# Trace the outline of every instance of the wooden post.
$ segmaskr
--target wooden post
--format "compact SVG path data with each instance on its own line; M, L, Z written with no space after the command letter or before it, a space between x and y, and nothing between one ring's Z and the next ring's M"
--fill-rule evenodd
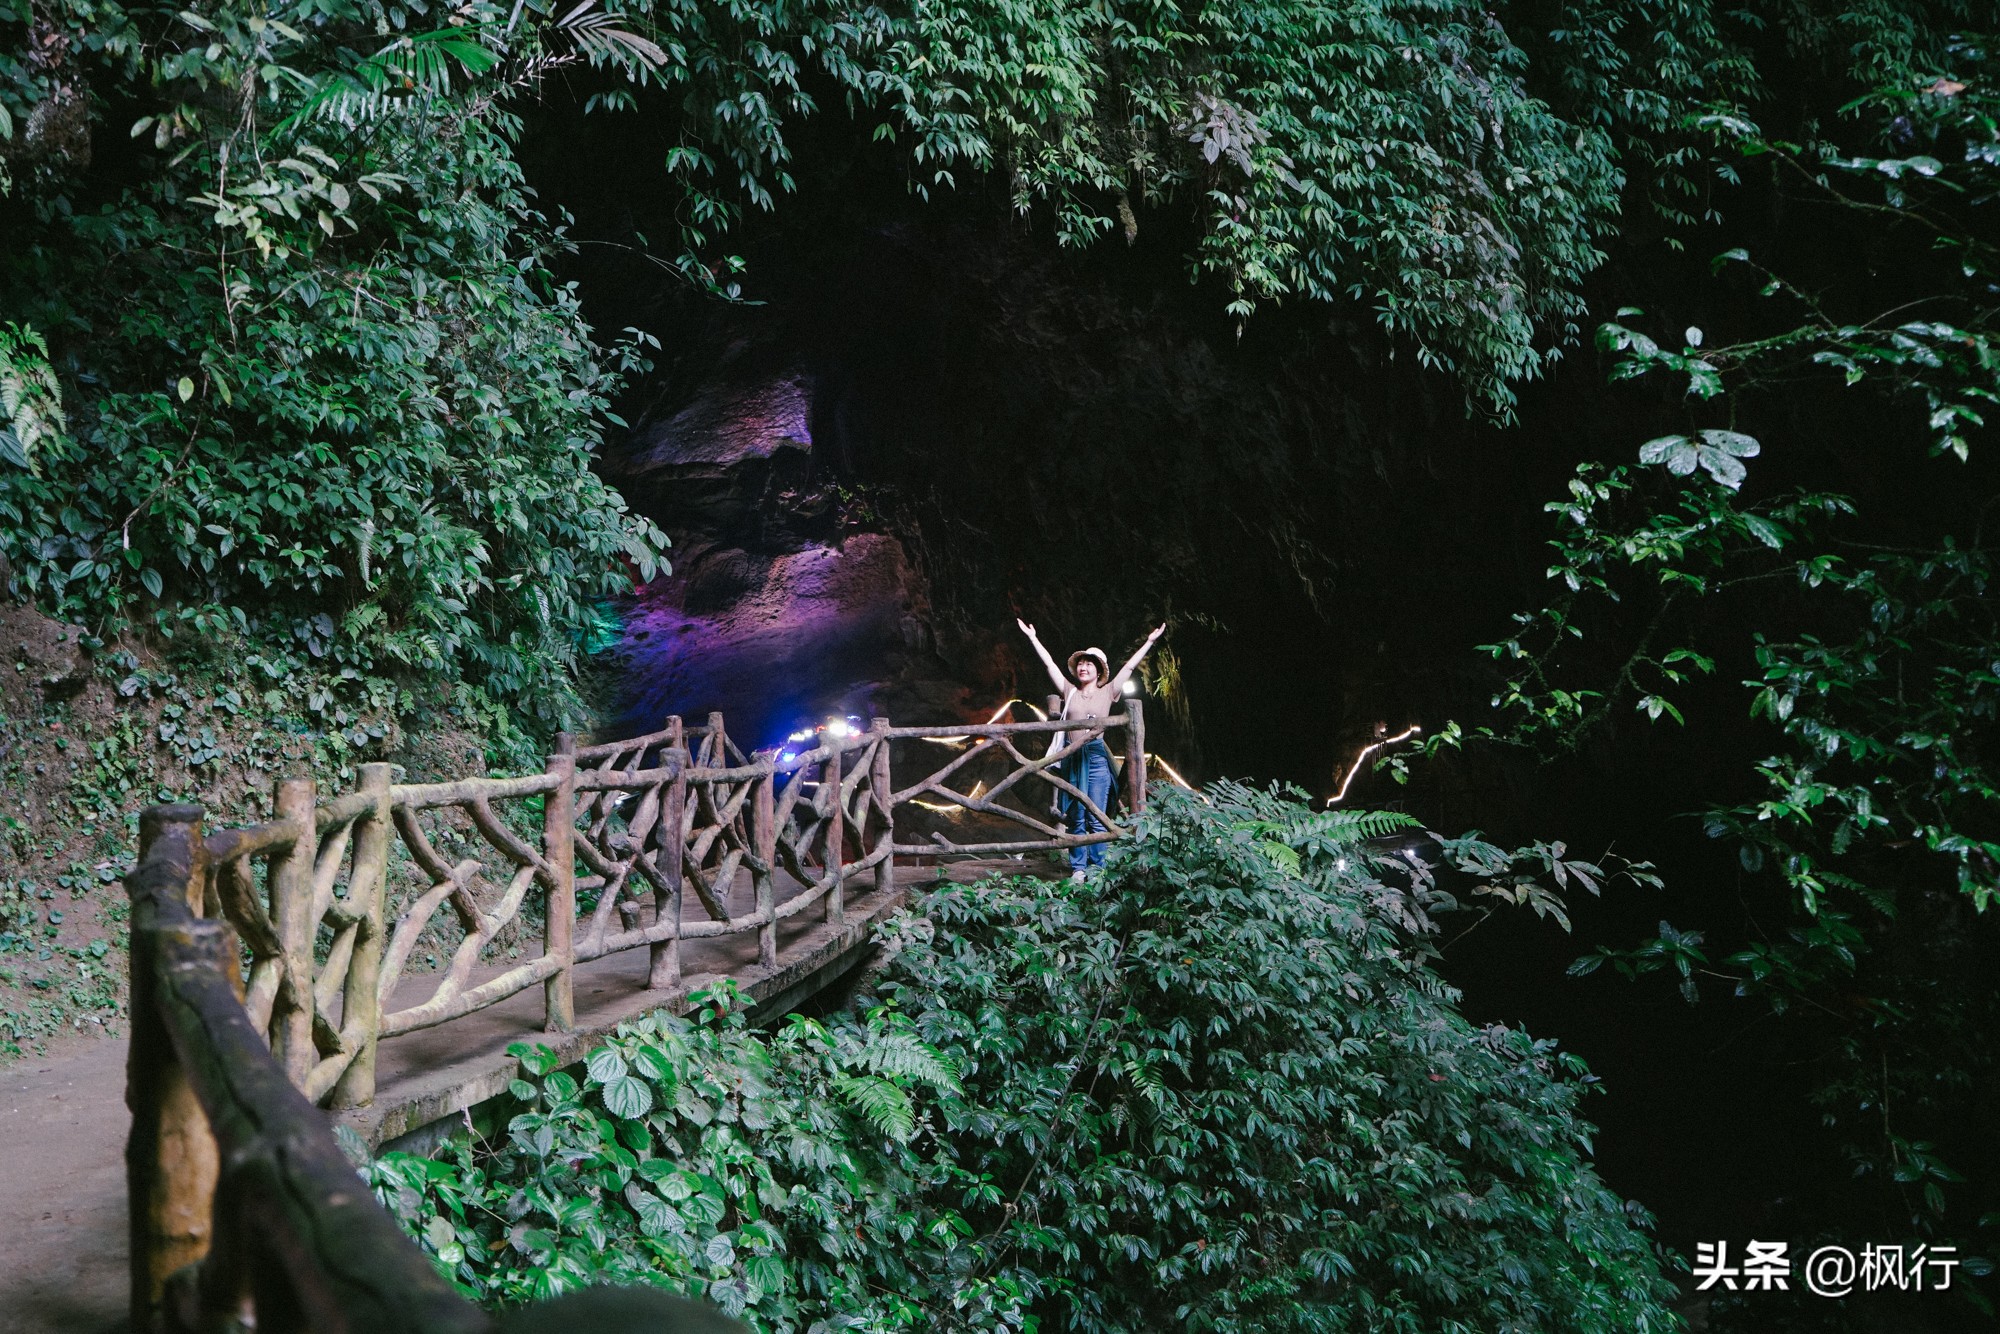
M758 751L751 757L754 762L772 767L755 780L751 800L750 843L753 858L752 871L756 913L763 919L759 931L759 963L764 969L774 969L777 963L777 928L775 918L774 883L776 850L775 806L775 751Z
M889 893L894 887L893 843L894 837L890 743L886 734L892 724L886 717L871 718L870 731L874 744L869 781L870 802L881 819L881 828L877 835L876 850L883 854L875 869L875 885L878 893Z
M703 746L704 763L711 768L728 768L729 762L724 717L721 712L711 712L708 716L708 733ZM737 915L734 900L734 879L729 884L716 883L713 888L728 916L733 920ZM719 809L723 802L715 786L711 785L706 789L711 802ZM723 845L719 839L711 848L711 857L717 856ZM690 798L698 803L701 799L700 794L691 791Z
M574 859L575 738L570 732L557 733L554 753L547 757L547 772L557 778L557 786L545 794L543 854L550 871L546 887L545 956L558 962L558 970L545 981L545 1031L566 1033L575 1027L573 980L574 963L573 932L576 913Z
M831 751L822 768L821 792L830 792L832 796L824 830L825 867L832 878L827 894L826 921L835 927L844 924L845 808L840 796L843 778L843 739L829 734L824 741Z
M656 925L671 914L675 933L667 940L655 942L649 948L649 988L659 989L677 986L681 976L680 939L685 846L684 826L688 788L687 771L692 761L686 749L682 718L674 715L667 720L668 737L663 750L664 762L674 769L674 777L666 786L655 838L657 854L655 863L667 888L656 885L654 899Z
M355 1053L332 1090L330 1106L337 1110L371 1105L375 1090L375 1067L381 1015L380 976L385 944L386 884L391 822L391 764L371 763L359 766L360 788L375 798L374 807L357 819L353 839L353 859L348 891L349 908L360 918L343 989L342 1031L359 1033Z
M314 779L305 777L280 779L276 791L276 818L294 826L292 845L272 858L269 881L270 899L269 912L284 952L285 968L274 1006L273 1050L293 1084L302 1090L319 1058L312 1036L314 1012L313 977L316 922L312 920L314 870L317 851Z
M1059 828L1066 829L1066 821L1059 817L1066 795L1051 781L1044 779L1049 789L1049 799L1058 817L1055 822ZM1061 696L1051 694L1045 698L1047 718L1051 720L1059 719L1062 713L1063 703ZM1048 738L1053 742L1054 734L1050 733Z
M160 877L168 879L167 891L199 897L202 874L202 807L192 805L162 805L145 809L140 819L139 866L126 881L132 904L129 963L131 1028L128 1049L126 1102L133 1118L126 1148L132 1319L135 1330L149 1328L170 1274L203 1258L211 1243L212 1209L219 1169L216 1143L164 1023L160 1005L158 974L164 932L153 897Z
M1128 697L1124 702L1127 717L1126 740L1125 786L1128 809L1135 815L1145 807L1147 781L1143 708L1142 703L1137 697Z

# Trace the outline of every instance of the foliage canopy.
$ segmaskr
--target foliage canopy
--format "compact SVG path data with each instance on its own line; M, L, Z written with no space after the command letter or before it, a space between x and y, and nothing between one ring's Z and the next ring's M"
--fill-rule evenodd
M250 637L273 683L310 666L353 702L388 703L383 681L458 680L546 724L573 717L575 659L604 641L603 598L662 567L664 540L589 471L622 376L644 366L645 334L606 350L553 270L569 238L535 203L515 159L519 107L555 75L581 84L592 108L665 117L677 143L662 165L681 190L670 270L724 295L741 291L721 238L746 207L769 208L788 190L796 124L834 95L904 157L919 192L989 177L1073 245L1123 230L1169 206L1199 219L1191 266L1224 278L1236 313L1284 296L1363 301L1424 360L1453 368L1476 396L1498 406L1576 331L1583 280L1620 203L1619 145L1721 76L1713 25L1697 0L1650 5L1622 39L1578 11L1580 41L1536 36L1534 60L1501 23L1465 0L1374 0L1337 9L1296 0L1169 7L1148 4L639 0L570 5L327 0L261 6L214 0L183 8L110 0L0 4L0 383L0 543L16 593L103 628L142 615Z
M1838 114L1779 133L1734 110L1702 118L1720 158L1836 238L1825 257L1733 247L1714 258L1715 284L1751 295L1728 332L1649 333L1645 312L1627 308L1599 331L1615 377L1660 387L1663 419L1679 428L1638 446L1636 464L1582 464L1553 512L1552 597L1488 650L1504 669L1487 738L1563 751L1604 733L1628 710L1690 728L1709 745L1727 735L1703 678L1736 675L1754 736L1740 795L1705 800L1698 812L1708 835L1732 844L1755 913L1745 938L1717 948L1684 921L1631 948L1601 948L1572 969L1673 974L1690 1002L1718 981L1779 1016L1819 1065L1814 1096L1869 1199L1860 1208L1902 1218L1917 1235L1967 1238L1996 1221L1956 1167L1990 1148L1962 1130L1978 1122L1976 1089L1996 1068L1984 1036L2000 1009L1991 981L1947 984L1992 944L1986 914L2000 896L1999 644L1990 494L1979 491L1976 447L2000 398L2000 254L1993 241L2000 155L2000 34L1959 31L1960 12L1859 5L1823 27L1802 20L1788 34L1826 83L1861 89ZM1881 435L1818 441L1793 427L1801 407L1838 393L1848 415L1881 408ZM1865 454L1886 494L1843 494L1814 484Z

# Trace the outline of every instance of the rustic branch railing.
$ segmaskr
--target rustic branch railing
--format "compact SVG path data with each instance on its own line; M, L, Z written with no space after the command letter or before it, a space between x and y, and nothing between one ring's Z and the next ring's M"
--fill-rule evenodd
M716 713L701 727L674 720L650 735L579 749L564 735L542 774L397 785L387 764L360 765L356 790L321 801L309 777L279 781L271 822L207 834L195 873L200 913L228 920L248 951L244 1006L292 1081L309 1099L342 1109L372 1101L379 1042L460 1018L540 984L550 1032L574 1027L573 975L577 964L640 947L649 951L648 987L666 989L681 981L683 941L755 933L761 967L776 966L780 923L822 905L828 922L843 922L849 885L891 890L895 858L1058 849L1122 837L1122 825L1061 774L1064 762L1106 729L1124 731L1126 807L1144 804L1143 714L1136 702L1087 731L1055 721L898 728L879 718L864 733L826 736L804 753L742 752ZM923 842L897 843L897 810L915 805L955 818L978 817L987 834L933 827ZM476 977L503 935L519 950L530 912L541 909L541 950L488 976ZM1084 807L1104 828L1076 835L1057 825L1046 800L1056 794ZM945 744L958 752L900 788L892 776L933 758L909 743ZM437 965L419 999L405 1000L420 954ZM392 867L413 885L392 903ZM780 901L781 871L801 888ZM750 902L732 902L747 872ZM963 776L998 769L970 785Z
M133 899L131 1021L127 1099L134 1116L127 1156L134 1330L309 1329L488 1334L492 1320L457 1294L369 1194L335 1144L325 1119L303 1097L238 998L236 940L227 923L195 915L203 904L208 858L199 807L166 806L148 810L141 823L139 865L127 882Z
M327 1120L300 1092L244 1006L237 968L238 941L227 922L203 916L209 842L202 839L200 807L163 805L142 816L139 864L127 881L131 897L132 1018L127 1097L134 1118L127 1151L131 1249L131 1309L134 1334L212 1334L248 1330L269 1334L486 1334L561 1328L584 1334L678 1334L742 1328L708 1309L650 1289L577 1292L497 1319L462 1298L374 1198L335 1143Z
M579 749L564 735L539 775L397 785L387 764L360 765L356 790L321 801L310 778L280 780L270 822L203 835L201 807L157 806L143 814L133 896L130 1182L134 1320L187 1329L372 1330L433 1334L490 1329L489 1318L459 1298L356 1181L313 1103L348 1109L372 1102L379 1043L483 1009L540 983L549 1031L573 1028L575 966L621 951L647 949L649 989L680 984L683 941L755 933L760 967L778 965L779 923L820 906L831 925L846 921L848 885L892 893L896 859L1064 848L1122 837L1126 830L1061 773L1064 763L1104 730L1124 731L1126 809L1145 802L1143 714L1134 703L1083 731L1060 721L896 728L883 719L795 754L741 751L716 713L698 728L674 719L651 735ZM543 917L540 953L476 981L484 957L538 905ZM1081 804L1103 828L1080 836L1058 827L1046 804L1052 796ZM927 842L897 843L899 807L933 818ZM401 999L419 953L443 960L417 1000ZM797 893L778 899L780 873L796 881ZM987 832L968 835L958 821L985 822ZM749 903L738 903L738 881L748 873ZM898 788L895 771L927 770ZM411 883L393 904L391 882Z

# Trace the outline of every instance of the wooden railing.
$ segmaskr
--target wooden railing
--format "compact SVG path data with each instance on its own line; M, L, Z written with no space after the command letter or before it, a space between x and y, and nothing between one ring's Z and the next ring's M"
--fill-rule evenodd
M219 1330L249 1312L262 1328L422 1330L429 1334L488 1330L489 1319L458 1296L375 1202L332 1140L327 1123L288 1079L237 997L235 935L224 922L198 916L208 853L200 833L200 807L162 805L141 817L139 866L131 876L131 1031L127 1099L134 1118L127 1151L134 1329Z
M132 874L132 1026L127 1098L135 1119L127 1151L135 1327L449 1333L489 1330L489 1318L459 1297L358 1182L314 1103L356 1107L372 1099L379 1042L457 1018L541 984L549 1030L574 1026L573 969L618 950L649 950L648 988L675 987L685 940L755 933L762 967L777 964L779 922L817 907L839 924L850 882L890 892L897 859L1063 848L1117 838L1126 831L1059 770L1104 729L1124 731L1126 808L1144 804L1143 716L1137 703L1087 732L1054 721L898 729L879 719L857 735L824 734L806 751L742 753L714 713L707 723L579 749L563 737L539 775L396 785L387 764L361 765L356 790L319 802L312 779L280 780L271 822L204 834L200 806L153 806L142 815L138 866ZM541 952L475 984L482 955L521 925L531 904L542 909ZM1046 802L1056 792L1084 805L1104 828L1078 836L1055 825ZM419 1000L396 1001L419 949L445 960ZM921 811L934 826L924 842L897 843L897 810ZM676 1313L662 1305L646 1327L670 1330ZM744 912L731 902L746 870L751 894ZM391 918L392 883L415 877ZM781 870L799 890L778 900ZM896 768L924 772L898 789Z
M716 713L700 728L672 719L657 733L579 749L563 737L541 774L397 785L387 764L362 764L356 790L321 801L311 778L280 780L271 822L206 834L196 876L201 914L228 920L248 951L244 1006L292 1081L310 1099L339 1109L372 1101L379 1042L456 1019L540 984L549 1031L573 1028L575 966L624 950L649 951L648 987L667 990L680 982L685 941L755 934L761 967L776 966L780 922L815 909L840 924L849 885L891 890L896 859L1061 849L1121 837L1121 825L1060 773L1064 762L1105 729L1124 732L1126 808L1144 804L1143 715L1135 702L1088 733L1050 721L897 728L880 718L854 735L823 734L803 753L741 752ZM1103 831L1074 835L1057 825L1047 803L1057 793L1087 808ZM518 957L539 913L540 951L489 976L474 978L503 939ZM750 903L732 901L746 871ZM898 811L905 819L912 841L897 842ZM894 773L925 769L899 789ZM800 888L780 900L781 874Z
M241 1002L237 939L226 922L199 916L208 857L198 806L159 806L141 817L139 864L127 881L131 897L132 1019L127 1100L134 1117L127 1149L133 1334L214 1334L255 1329L262 1334L505 1334L513 1330L567 1329L579 1334L684 1334L741 1327L687 1301L651 1290L577 1292L498 1320L461 1297L372 1195L334 1141L329 1123L287 1076Z
M1123 731L1123 782L1126 809L1136 811L1144 807L1147 773L1142 706L1136 699L1125 701L1126 713L1103 720L1101 728L1079 729L1054 717L1061 701L1050 698L1047 717L1020 723L992 723L968 727L884 727L880 734L888 741L917 740L963 747L953 759L891 796L891 810L920 802L927 796L942 798L952 812L968 812L1032 830L1040 838L954 839L935 829L925 843L893 844L895 854L909 856L948 854L1018 854L1026 851L1061 849L1123 837L1125 832L1107 812L1061 775L1062 764L1105 730ZM1046 811L1036 814L1035 803L1045 794L1038 784L1079 804L1104 829L1101 833L1071 834L1058 827ZM999 761L1002 772L989 787L983 781L968 788L952 780L977 771L982 762ZM1038 758L1022 751L1019 744L1036 740L1061 741Z

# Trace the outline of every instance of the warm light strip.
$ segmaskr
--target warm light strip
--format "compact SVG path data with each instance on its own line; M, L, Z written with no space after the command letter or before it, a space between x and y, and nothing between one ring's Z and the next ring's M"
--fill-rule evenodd
M1020 704L1032 710L1039 720L1047 721L1046 713L1032 704L1017 698L1003 703L987 720L988 725L996 724L1015 704ZM921 738L934 743L951 746L963 745L971 739L967 734L957 736L933 737Z
M1147 758L1149 764L1156 764L1163 769L1171 781L1189 791L1196 790L1166 761L1161 757L1148 753Z
M1421 731L1420 725L1412 725L1399 734L1365 746L1357 755L1336 793L1327 799L1326 805L1330 806L1343 800L1360 768L1370 754L1388 745L1399 743Z

